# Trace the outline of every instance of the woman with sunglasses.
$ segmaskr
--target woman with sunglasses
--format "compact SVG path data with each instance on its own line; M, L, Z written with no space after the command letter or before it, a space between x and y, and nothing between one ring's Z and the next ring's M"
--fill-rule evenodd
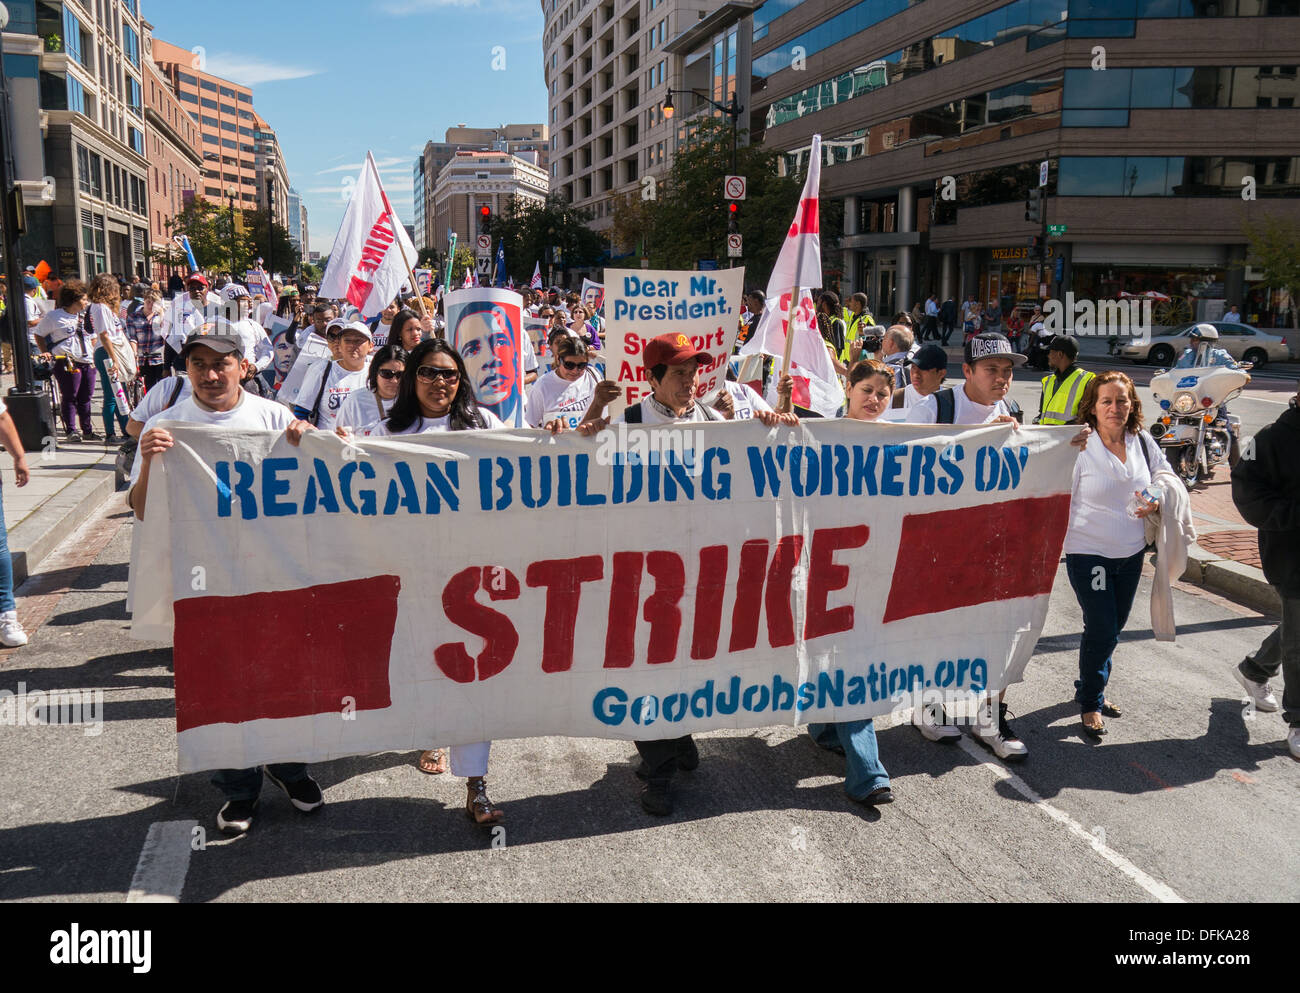
M552 345L554 360L552 369L533 384L529 392L524 422L532 427L550 426L551 422L576 416L574 423L581 420L590 405L600 378L590 366L590 356L587 343L571 334L555 334Z
M336 429L349 428L356 434L365 435L381 420L387 417L398 395L401 380L406 364L407 352L395 344L386 344L373 354L368 371L366 389L354 390L343 403L336 420Z
M372 429L370 437L385 437L449 431L500 428L505 426L493 413L477 406L463 360L455 348L442 339L434 338L418 345L408 356L398 395L387 417ZM491 741L450 747L450 767L452 776L467 778L466 815L480 825L489 826L502 822L504 815L488 798L485 781ZM441 772L436 749L421 755L419 768L430 773Z

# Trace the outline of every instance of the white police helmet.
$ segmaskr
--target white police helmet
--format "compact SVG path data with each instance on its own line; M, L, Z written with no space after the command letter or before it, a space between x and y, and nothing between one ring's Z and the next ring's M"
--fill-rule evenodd
M1210 324L1202 323L1194 326L1188 333L1188 337L1193 340L1209 340L1214 341L1219 339L1219 332Z

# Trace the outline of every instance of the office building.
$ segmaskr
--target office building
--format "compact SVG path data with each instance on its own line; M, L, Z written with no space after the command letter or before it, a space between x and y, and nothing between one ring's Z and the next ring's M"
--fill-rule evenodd
M440 172L432 194L432 222L428 230L445 234L450 230L456 231L459 245L474 246L478 231L479 211L486 205L494 215L502 212L514 196L543 203L548 193L548 178L544 169L530 160L501 151L458 151Z

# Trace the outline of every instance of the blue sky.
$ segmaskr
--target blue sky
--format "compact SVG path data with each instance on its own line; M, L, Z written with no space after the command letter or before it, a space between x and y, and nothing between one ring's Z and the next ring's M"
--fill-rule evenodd
M310 249L328 252L346 206L341 194L346 177L355 180L367 149L374 153L385 186L404 223L412 225L411 172L417 154L429 139L441 140L447 127L463 123L476 127L546 121L547 109L541 42L543 19L538 0L257 0L227 0L218 7L193 0L142 0L142 12L158 37L185 48L204 47L208 71L253 87L255 108L277 133L292 183L308 205ZM492 70L494 45L505 48L505 70Z

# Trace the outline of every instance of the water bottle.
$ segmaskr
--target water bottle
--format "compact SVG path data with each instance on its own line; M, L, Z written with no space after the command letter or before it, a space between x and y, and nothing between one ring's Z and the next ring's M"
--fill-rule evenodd
M1152 484L1142 489L1140 497L1148 503L1158 502L1161 496L1160 488ZM1129 499L1127 506L1127 514L1130 519L1137 520L1139 511L1146 505L1139 500L1137 493Z

